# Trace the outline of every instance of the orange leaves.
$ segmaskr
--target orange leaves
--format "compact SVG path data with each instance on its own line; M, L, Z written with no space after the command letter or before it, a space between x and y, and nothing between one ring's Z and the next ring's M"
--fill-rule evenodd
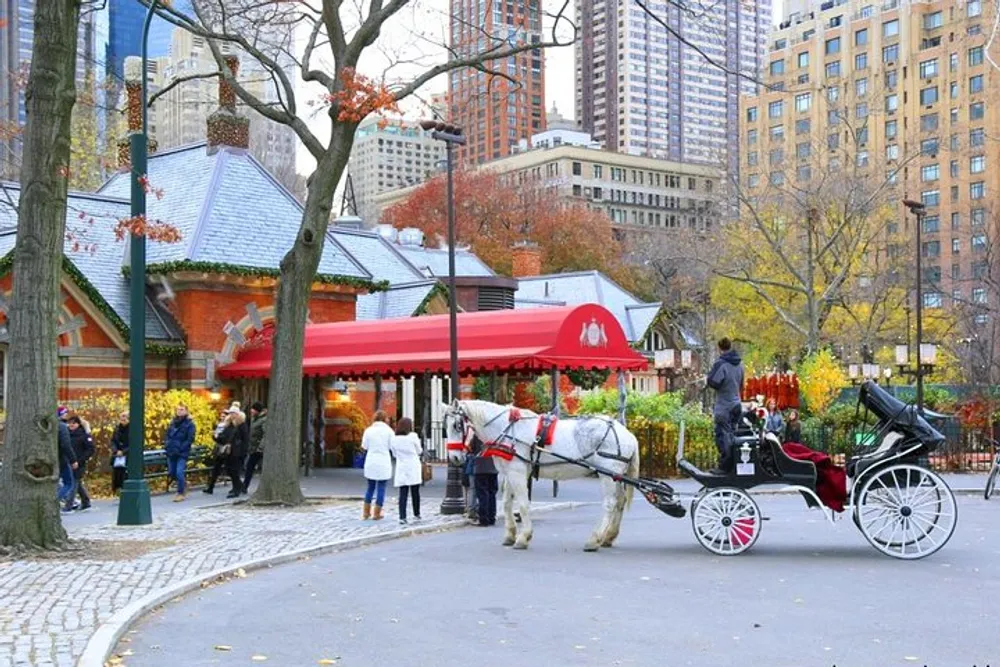
M337 121L348 123L358 123L370 114L387 111L396 113L400 113L397 101L394 96L383 83L378 83L350 68L345 68L341 73L340 77L341 89L326 96L325 102L335 105L338 109Z
M9 24L9 21L5 18L0 18L0 29L6 28Z
M145 236L147 240L165 243L175 243L180 241L182 237L179 230L174 226L158 221L148 221L145 216L139 215L121 219L116 223L114 230L116 237L120 242L128 236Z
M148 176L143 175L138 178L139 184L143 189L146 194L153 194L156 198L158 200L162 199L164 192L162 188L153 188L150 183Z

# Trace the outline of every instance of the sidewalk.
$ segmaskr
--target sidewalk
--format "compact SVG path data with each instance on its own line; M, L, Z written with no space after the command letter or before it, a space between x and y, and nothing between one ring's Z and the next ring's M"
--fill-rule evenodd
M445 487L442 479L432 483L422 508L423 521L400 527L395 509L396 494L391 490L387 496L385 521L361 521L359 501L329 499L345 491L355 496L363 490L356 472L318 476L302 480L308 495L325 497L299 509L251 509L241 505L204 503L224 501L225 488L213 498L194 490L201 506L169 503L169 496L156 499L153 525L144 527L119 527L114 524L114 501L102 501L94 510L67 516L64 525L81 550L63 557L0 562L0 667L73 667L100 626L131 604L147 596L198 577L295 552L349 548L353 544L458 527L466 523L462 517L439 515L440 496L433 489ZM552 509L563 504L536 503L539 509Z

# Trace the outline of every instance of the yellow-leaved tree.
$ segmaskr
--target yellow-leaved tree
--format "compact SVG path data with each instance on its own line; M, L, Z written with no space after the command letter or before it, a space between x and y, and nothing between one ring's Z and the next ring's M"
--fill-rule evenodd
M797 371L799 378L800 393L809 411L816 415L823 413L834 401L848 382L846 375L838 359L827 349L822 349L807 356L799 365Z

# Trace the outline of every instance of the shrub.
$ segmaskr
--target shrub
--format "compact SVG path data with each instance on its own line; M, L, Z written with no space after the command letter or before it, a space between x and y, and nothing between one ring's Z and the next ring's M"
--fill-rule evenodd
M809 411L815 415L822 415L839 395L841 390L847 383L846 375L837 360L829 350L825 349L810 355L801 362L797 370L799 381L800 392Z

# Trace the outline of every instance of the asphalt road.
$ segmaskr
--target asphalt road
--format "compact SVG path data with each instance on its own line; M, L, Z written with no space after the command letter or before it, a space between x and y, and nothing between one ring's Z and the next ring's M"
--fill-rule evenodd
M765 496L758 499L767 522L753 551L733 558L714 557L695 542L689 520L664 517L637 498L615 548L592 554L580 551L598 514L595 506L540 516L530 550L518 553L500 546L501 530L473 528L398 541L264 570L168 604L142 621L118 650L132 652L125 664L145 667L270 664L274 665L554 667L565 665L618 665L742 667L896 666L967 667L1000 663L1000 502L960 496L960 526L944 550L923 561L903 562L880 555L866 543L849 518L831 526L796 497Z

